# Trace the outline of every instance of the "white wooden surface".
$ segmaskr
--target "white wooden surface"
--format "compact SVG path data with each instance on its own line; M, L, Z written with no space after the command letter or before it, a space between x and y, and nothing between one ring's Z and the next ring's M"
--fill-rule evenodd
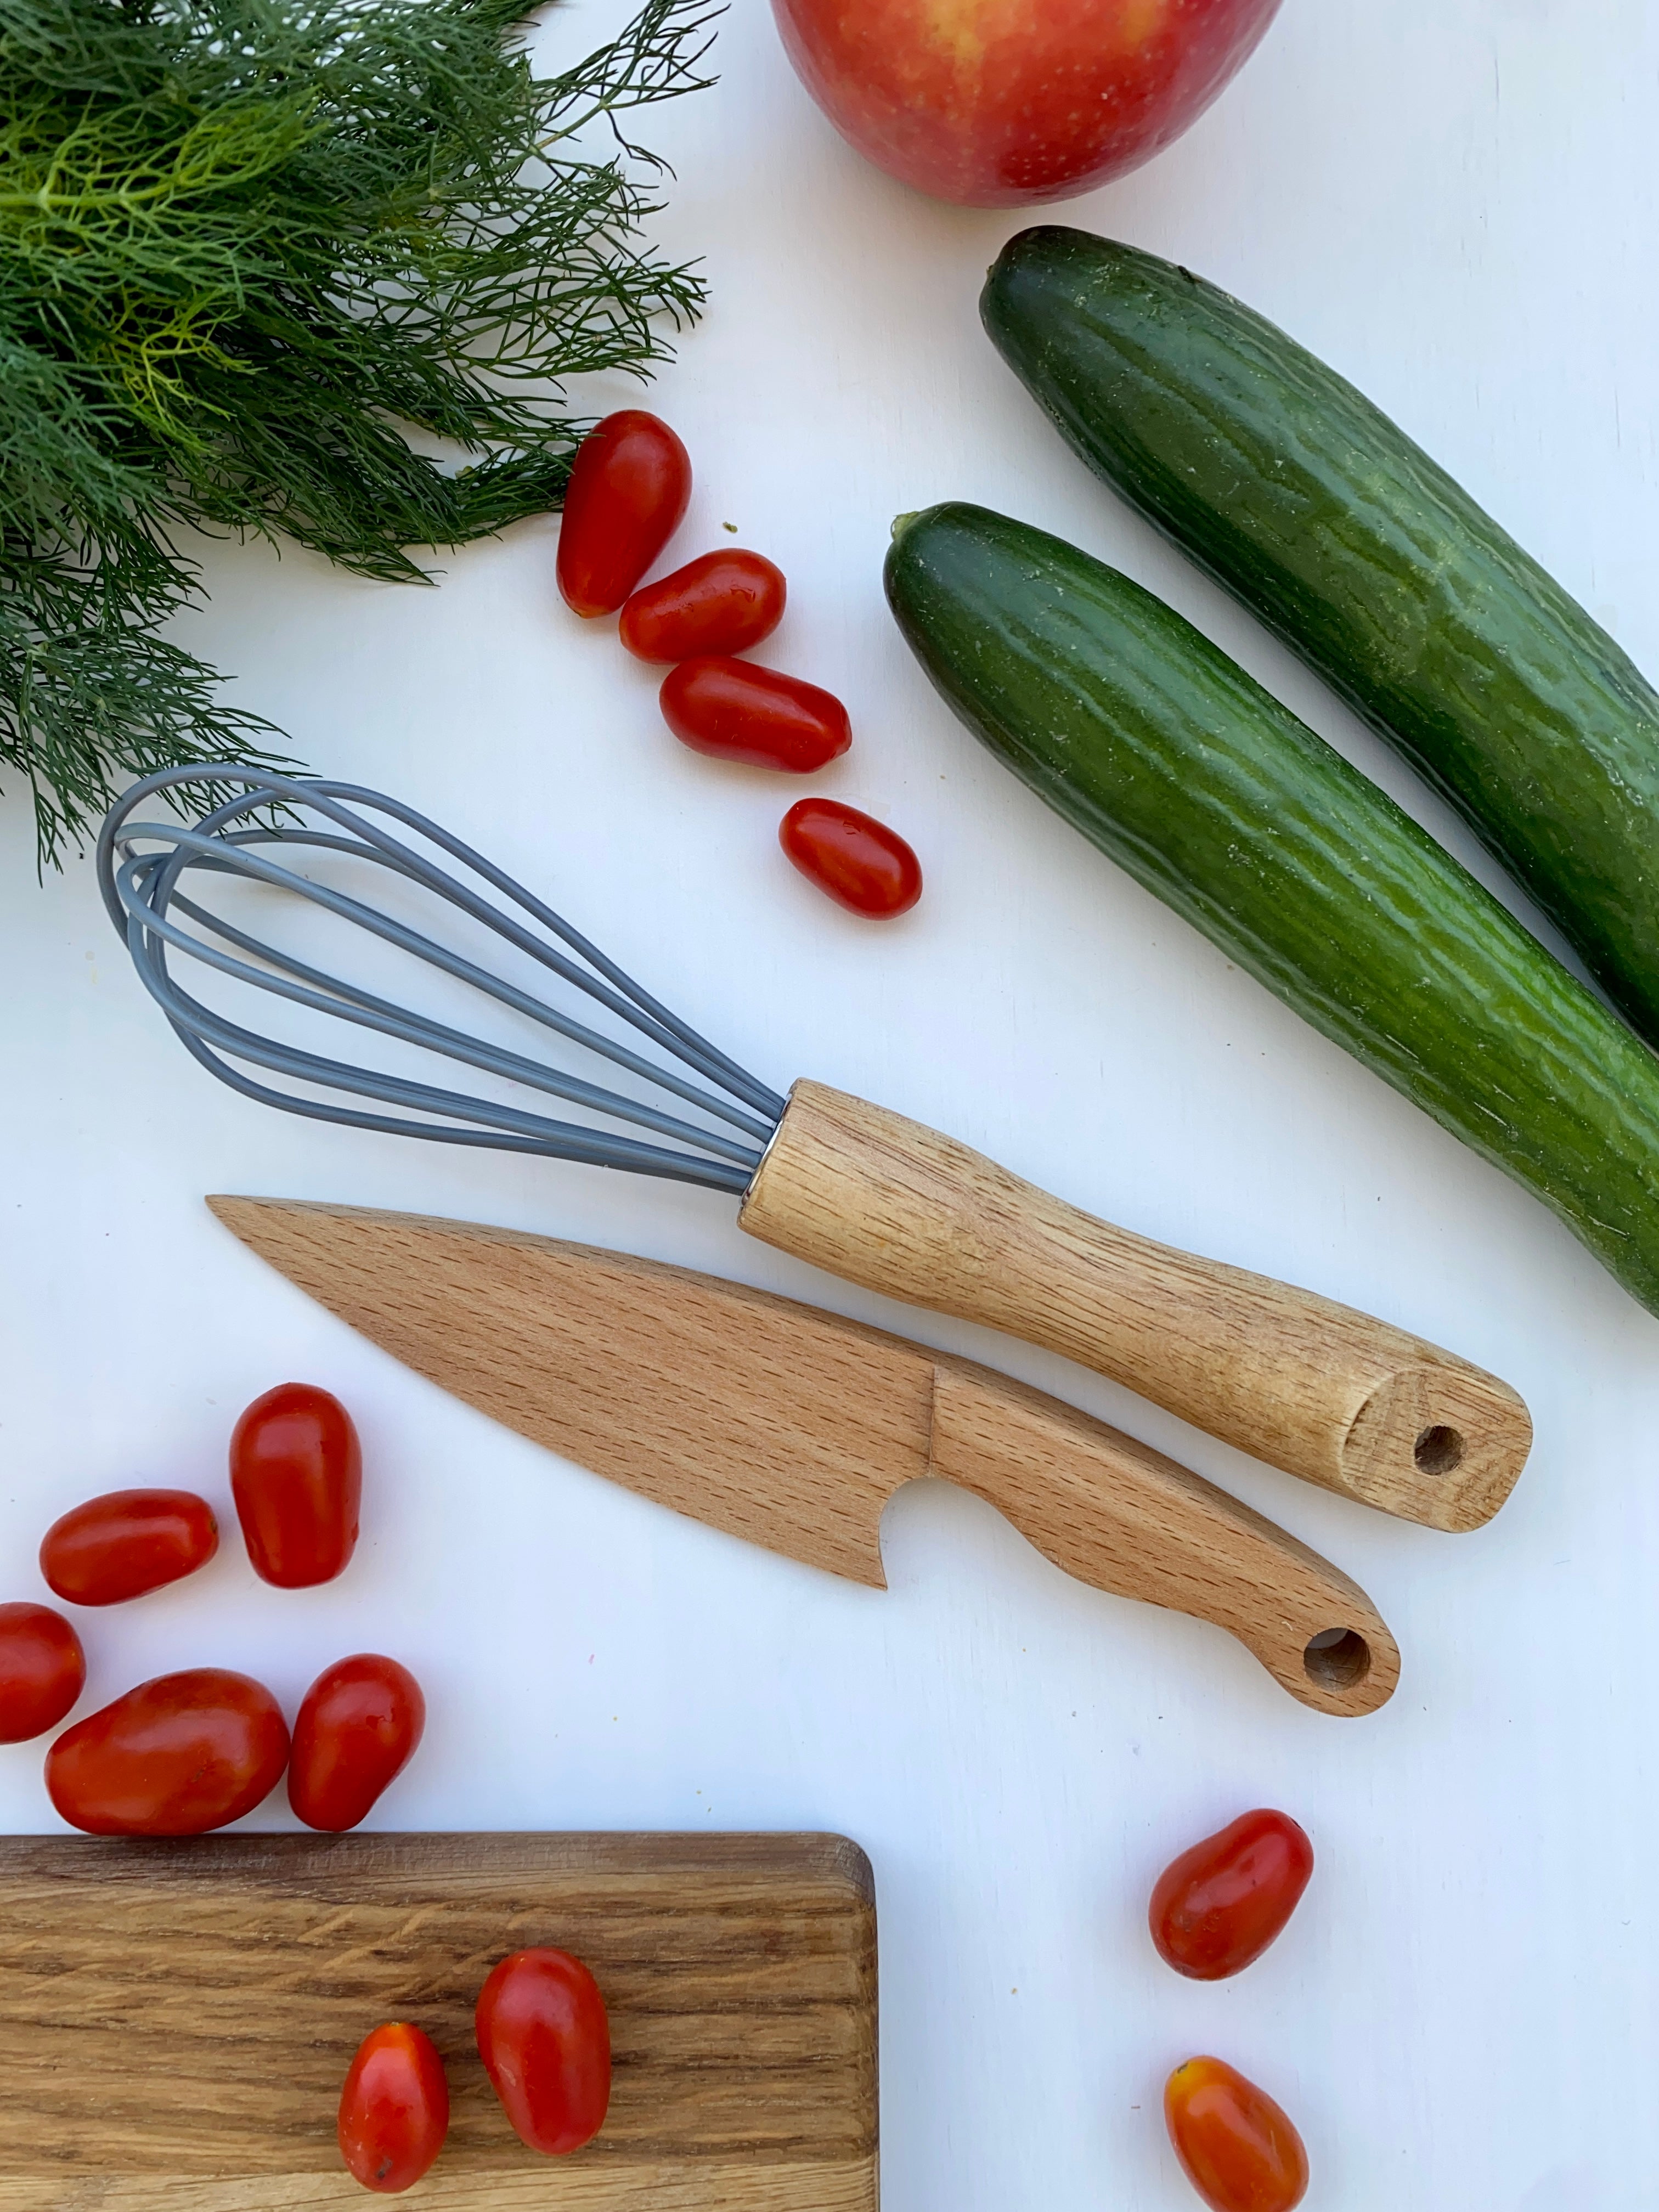
M138 1479L198 1486L228 1509L223 1446L240 1406L287 1376L325 1382L354 1407L368 1448L364 1546L343 1582L301 1595L258 1586L234 1541L198 1583L86 1623L91 1705L149 1673L216 1660L264 1674L289 1703L341 1651L380 1646L416 1667L433 1714L423 1753L378 1815L381 1826L835 1826L870 1849L881 1890L885 2200L894 2212L1149 2212L1191 2202L1162 2136L1161 2080L1189 2051L1226 2055L1281 2098L1307 2135L1321 2212L1636 2212L1659 2205L1644 2116L1659 2050L1649 1619L1658 1561L1659 1331L1539 1209L1233 969L984 758L935 702L888 623L878 574L893 514L963 495L1058 529L1165 592L1471 860L1469 838L1284 654L1084 474L978 334L977 283L1017 217L929 205L857 162L795 87L761 0L736 0L721 36L720 89L655 120L679 173L661 237L708 259L714 309L653 397L690 444L699 483L678 557L738 534L784 564L793 607L766 657L845 696L858 739L820 786L893 820L924 857L925 902L887 930L845 918L790 872L773 839L793 787L681 751L658 721L651 676L556 601L552 520L453 558L435 593L354 582L294 550L208 548L212 606L180 629L316 763L403 792L505 859L747 1061L780 1083L809 1071L949 1128L1055 1190L1143 1231L1314 1285L1457 1346L1522 1388L1539 1425L1534 1466L1490 1531L1449 1540L1296 1486L1062 1364L818 1279L742 1237L720 1198L581 1170L442 1154L268 1115L200 1076L144 1003L81 866L36 889L24 805L0 804L8 1070L0 1093L0 1510L10 1596L38 1596L38 1535L75 1498ZM902 1494L886 1522L889 1594L845 1587L679 1522L500 1432L395 1368L252 1262L200 1206L216 1187L446 1212L617 1244L807 1296L997 1362L1176 1452L1324 1550L1369 1587L1401 1638L1405 1685L1382 1717L1338 1724L1299 1710L1218 1632L1071 1588L981 1504L936 1486ZM1640 0L1291 0L1256 61L1195 133L1152 167L1060 214L1184 258L1285 323L1394 411L1645 660L1659 668L1659 324L1653 304L1659 21ZM1172 1851L1256 1802L1293 1811L1320 1853L1313 1890L1278 1948L1233 1984L1187 1985L1158 1964L1141 1921L1149 1884ZM0 1753L0 1825L51 1828L37 1748ZM553 53L608 33L623 8L588 0L547 33Z

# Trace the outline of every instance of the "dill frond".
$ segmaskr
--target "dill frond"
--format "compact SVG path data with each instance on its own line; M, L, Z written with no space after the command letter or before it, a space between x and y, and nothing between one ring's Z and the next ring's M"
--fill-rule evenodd
M31 790L43 862L85 836L125 781L165 762L248 758L276 732L216 704L213 672L153 631L191 601L197 577L169 535L179 527L292 538L368 577L428 581L409 548L453 546L560 504L582 423L563 413L557 392L567 377L607 368L647 376L703 304L702 278L642 243L661 165L623 133L629 112L702 86L716 8L707 0L648 0L619 39L560 76L538 79L515 37L525 0L0 0L0 766ZM471 463L452 474L408 442L416 428L461 449ZM605 121L613 143L596 154L586 132Z

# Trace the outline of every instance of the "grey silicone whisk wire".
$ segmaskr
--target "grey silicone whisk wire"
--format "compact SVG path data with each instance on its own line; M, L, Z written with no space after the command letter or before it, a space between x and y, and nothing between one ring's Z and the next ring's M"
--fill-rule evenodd
M260 1102L315 1119L447 1143L532 1153L684 1181L740 1194L746 1191L787 1104L653 998L538 898L453 835L396 799L352 784L220 765L162 769L131 787L112 809L100 836L96 862L102 897L143 981L189 1052L222 1082ZM715 1127L591 1082L555 1064L490 1043L382 997L282 950L203 903L213 878L230 876L300 897L690 1105ZM325 1056L245 1028L192 996L173 971L171 957L184 956L240 984L653 1133L659 1145ZM678 1067L593 1027L359 896L299 872L284 860L326 854L370 865L425 891L489 931L623 1024ZM234 791L192 824L134 818L147 799L181 785L203 786ZM342 1104L260 1082L248 1069L369 1103ZM386 825L394 824L456 865L454 873Z

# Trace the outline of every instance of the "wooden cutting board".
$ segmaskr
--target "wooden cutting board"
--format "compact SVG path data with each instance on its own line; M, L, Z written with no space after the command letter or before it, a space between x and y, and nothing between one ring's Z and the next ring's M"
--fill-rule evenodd
M428 2029L448 2064L453 2120L441 2160L402 2203L466 2212L875 2212L878 2200L876 1919L869 1862L849 1840L830 1835L453 1835L231 1836L163 1843L54 1838L0 1838L0 2212L337 2212L380 2201L345 2174L334 2135L340 2086L356 2043L381 2021L409 2017ZM592 2145L559 2160L533 2154L513 2136L476 2056L471 2007L492 1963L532 1943L570 1948L593 1968L610 2010L615 2069L611 2113Z

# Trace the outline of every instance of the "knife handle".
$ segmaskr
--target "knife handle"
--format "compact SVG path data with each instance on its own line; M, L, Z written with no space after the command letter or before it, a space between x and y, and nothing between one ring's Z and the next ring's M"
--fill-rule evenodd
M991 1371L940 1358L935 1368L931 1473L985 1498L1062 1571L1100 1589L1209 1620L1236 1636L1289 1693L1316 1711L1344 1717L1371 1713L1389 1699L1398 1682L1401 1657L1394 1638L1364 1591L1320 1556L1267 1520L1175 1462L1068 1406Z
M1390 1513L1443 1530L1465 1531L1488 1521L1509 1495L1531 1447L1531 1419L1517 1393L1486 1371L1404 1331L1303 1290L1148 1241L1072 1207L949 1137L846 1093L799 1081L738 1215L744 1230L805 1261L896 1297L1001 1329L1097 1369L1251 1455Z

